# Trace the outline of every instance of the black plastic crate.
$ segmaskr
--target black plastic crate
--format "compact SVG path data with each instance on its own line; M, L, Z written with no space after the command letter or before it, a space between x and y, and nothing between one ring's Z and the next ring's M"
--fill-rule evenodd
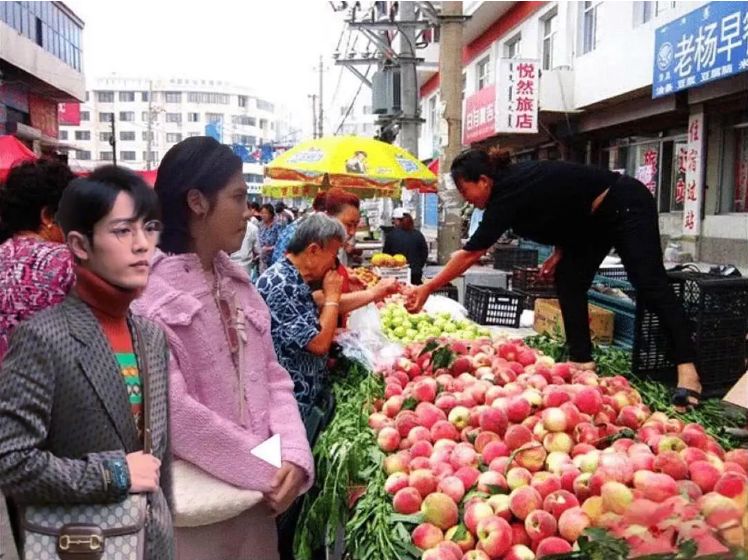
M512 292L522 297L522 305L524 310L534 310L536 300L541 299L556 299L555 289L553 292L545 291L529 291L512 289Z
M522 311L522 296L501 288L485 286L466 285L465 307L468 311L470 319L482 325L492 325L518 328Z
M598 270L597 274L603 276L614 279L624 281L628 281L628 277L625 268L621 267L613 266L601 266Z
M746 338L748 323L748 278L724 278L701 273L679 272L669 274L672 285L683 304L686 316L692 329L697 368L700 375L704 397L721 397L745 372ZM677 375L670 342L657 316L639 303L636 310L636 328L632 360L632 369L635 374L651 377L671 385L675 383Z
M432 292L432 295L438 295L447 297L455 301L459 301L459 295L458 288L452 284L448 284Z
M513 246L506 247L498 246L494 251L494 269L504 270L510 273L515 266L533 267L538 265L538 252L534 249L525 249Z
M511 281L512 290L520 290L526 292L545 292L549 294L555 295L556 291L555 284L553 277L547 278L540 277L540 269L537 267L527 267L515 266L512 271Z

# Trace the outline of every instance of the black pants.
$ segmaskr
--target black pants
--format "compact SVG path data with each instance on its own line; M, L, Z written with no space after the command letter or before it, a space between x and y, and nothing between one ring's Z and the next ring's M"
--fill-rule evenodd
M621 177L610 189L604 200L592 217L590 228L576 241L561 247L563 252L562 258L557 266L555 278L571 360L579 362L592 361L587 293L601 263L611 248L615 248L621 258L630 280L637 292L637 298L658 316L670 339L676 364L694 362L691 335L685 313L668 280L663 264L658 218L655 199L643 184L629 177Z

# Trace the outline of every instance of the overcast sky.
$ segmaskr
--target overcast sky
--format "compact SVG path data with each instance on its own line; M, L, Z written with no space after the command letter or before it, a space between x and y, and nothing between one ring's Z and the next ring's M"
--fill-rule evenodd
M128 76L209 78L226 80L252 87L258 94L286 105L303 121L304 129L311 127L310 102L306 96L317 91L318 76L315 71L320 54L325 57L326 74L325 85L326 110L333 103L348 103L359 83L347 70L339 83L340 70L331 58L343 28L343 13L335 13L328 2L319 0L284 1L279 0L245 1L211 0L194 4L162 0L66 0L67 4L84 20L84 71L89 78L115 73ZM340 92L333 93L340 82Z

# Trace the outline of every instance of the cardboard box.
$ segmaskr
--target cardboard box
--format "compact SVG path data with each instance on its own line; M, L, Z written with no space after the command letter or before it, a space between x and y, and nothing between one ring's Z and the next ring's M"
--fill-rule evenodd
M535 301L534 316L534 330L539 333L554 336L558 334L565 339L565 334L561 310L557 299L539 299ZM592 342L600 344L611 344L613 340L614 328L614 313L610 311L594 305L589 305L590 325L590 331Z
M725 396L723 400L734 405L747 409L748 409L748 372L746 372L728 392Z

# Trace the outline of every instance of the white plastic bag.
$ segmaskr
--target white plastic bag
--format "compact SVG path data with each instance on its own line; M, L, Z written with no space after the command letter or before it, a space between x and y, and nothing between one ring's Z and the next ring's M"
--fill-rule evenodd
M423 311L429 314L435 315L446 312L450 314L451 318L455 321L460 321L466 319L468 315L467 310L458 302L448 297L437 295L430 295L424 305Z
M347 331L339 336L336 340L342 347L344 355L350 358L365 359L367 366L374 370L380 370L390 367L403 353L403 347L399 344L389 341L382 331L379 311L373 303L352 312L349 316L347 323Z

